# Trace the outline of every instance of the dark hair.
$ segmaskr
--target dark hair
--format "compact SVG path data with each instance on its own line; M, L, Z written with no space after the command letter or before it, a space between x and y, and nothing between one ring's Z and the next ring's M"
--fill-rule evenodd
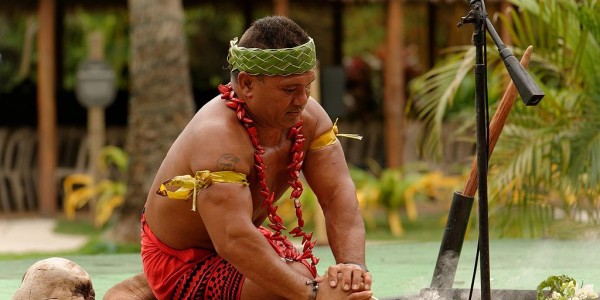
M310 37L299 25L287 17L281 16L270 16L255 20L252 24L244 33L238 42L238 46L249 48L271 49L292 48L304 44L309 41ZM237 80L238 70L231 72L232 79Z
M238 45L242 47L251 48L272 49L289 48L301 45L309 41L309 36L299 25L287 17L279 16L271 16L256 20L245 32L240 39Z

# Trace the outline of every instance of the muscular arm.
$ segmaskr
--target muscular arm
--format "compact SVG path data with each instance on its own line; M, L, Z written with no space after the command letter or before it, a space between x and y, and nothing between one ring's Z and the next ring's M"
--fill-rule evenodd
M351 179L341 146L337 143L315 150L311 150L307 153L303 171L309 184L313 189L323 210L326 220L327 234L336 262L341 263L351 262L365 266L365 230L356 195L354 184ZM325 115L324 126L317 127L317 135L331 128L332 124Z
M213 242L217 252L248 278L268 290L283 297L294 299L309 299L310 290L305 283L307 279L293 270L277 255L261 233L257 229L252 222L252 203L248 187L232 184L214 184L206 190L200 193L199 211Z
M308 279L292 269L280 258L253 223L253 203L249 186L233 183L214 183L198 193L197 209L203 224L217 253L229 262L252 282L275 294L292 299L308 299L311 292L310 287L305 284ZM229 170L249 175L254 163L253 150L246 132L239 124L233 113L220 102L206 104L199 114L197 120L186 132L185 140L178 152L182 157L186 158L192 171L204 170L215 171Z

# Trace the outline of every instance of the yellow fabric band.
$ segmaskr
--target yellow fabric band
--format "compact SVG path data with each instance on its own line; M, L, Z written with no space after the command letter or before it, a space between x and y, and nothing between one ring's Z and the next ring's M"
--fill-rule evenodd
M337 118L331 129L315 139L311 142L309 146L309 150L314 150L328 146L334 144L337 140L337 136L362 140L362 136L355 134L339 134L337 126Z
M192 210L196 212L197 194L198 189L206 188L213 183L238 183L244 185L248 185L247 179L245 174L229 171L223 171L211 172L207 170L197 171L194 176L188 175L176 176L162 183L157 193L162 196L166 196L170 199L179 200L186 200L193 197ZM169 191L166 186L180 187L174 191Z

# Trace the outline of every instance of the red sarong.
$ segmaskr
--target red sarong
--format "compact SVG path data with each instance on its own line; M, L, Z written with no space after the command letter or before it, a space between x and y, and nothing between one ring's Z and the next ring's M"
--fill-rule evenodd
M166 299L210 299L239 300L245 276L238 271L233 266L214 251L198 248L179 250L171 248L160 241L152 232L145 220L145 216L142 213L141 252L144 272L148 282L154 294L159 300ZM284 257L286 246L280 241L272 240L273 232L261 226L257 229L262 233L278 255ZM293 256L299 256L300 252L296 249L287 249L287 251L293 251ZM303 264L310 270L307 263Z
M145 221L146 217L142 216L142 223L141 242L142 246L141 253L144 271L148 282L154 294L159 300L166 299L213 299L236 300L240 299L241 291L245 277L228 262L219 256L213 251L197 248L182 250L172 249L160 241L152 232Z

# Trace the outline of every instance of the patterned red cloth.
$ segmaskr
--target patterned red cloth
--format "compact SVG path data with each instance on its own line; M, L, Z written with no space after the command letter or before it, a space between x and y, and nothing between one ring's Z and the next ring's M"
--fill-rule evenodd
M159 299L213 299L236 300L240 299L242 287L245 277L228 262L219 256L213 251L197 248L182 250L172 249L160 241L152 232L145 221L146 217L142 216L142 248L141 252L144 271L149 284L155 296Z
M197 248L182 250L173 249L161 242L152 232L145 220L146 216L142 215L141 252L143 267L147 280L155 295L159 300L166 299L210 299L239 300L245 276L238 271L228 262L213 251ZM259 231L263 234L279 256L284 257L284 252L288 249L283 242L271 239L273 232L263 227L258 227ZM293 249L295 255L299 255L300 251ZM302 263L310 269L308 263Z

